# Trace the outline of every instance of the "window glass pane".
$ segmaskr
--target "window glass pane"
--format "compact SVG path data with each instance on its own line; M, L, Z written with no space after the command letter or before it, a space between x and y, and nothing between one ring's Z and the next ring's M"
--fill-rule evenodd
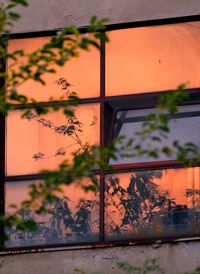
M105 203L106 213L106 236L107 240L121 239L158 238L164 236L182 236L199 235L200 229L200 201L199 197L200 191L200 170L197 166L196 168L178 169L156 170L109 175L106 178L106 199Z
M39 245L55 244L64 243L97 241L99 238L99 195L92 192L85 193L77 184L72 184L74 185L62 187L64 192L62 196L60 195L54 203L49 203L47 207L50 211L39 215L30 210L29 212L21 212L21 216L26 220L30 218L34 219L38 225L38 230L33 232L23 232L17 231L13 228L10 230L7 229L7 233L10 238L10 240L6 242L6 247L19 247ZM27 181L23 182L6 182L6 214L10 214L14 213L12 208L8 206L14 203L19 206L21 202L28 198L28 186L34 183L38 183L38 181ZM83 181L84 185L88 184L86 179Z
M188 83L187 88L194 88L200 86L200 53L199 49L200 37L200 22L189 22L191 23L174 24L170 25L156 26L119 30L108 32L110 40L106 47L106 96L138 93L158 91L174 89L179 85L183 83Z
M73 58L62 67L55 66L51 67L54 68L58 71L53 74L46 74L44 78L46 85L44 86L32 80L29 80L19 87L19 92L28 96L34 98L38 101L47 101L52 96L56 99L60 98L65 93L58 84L58 80L61 78L64 78L72 85L69 87L70 91L75 91L80 98L98 97L100 92L100 71L99 73L100 66L99 55L99 51L93 47L88 51L80 51L80 56L77 58ZM40 48L49 41L50 37L43 37L41 38L36 38L18 39L10 40L8 48L9 52L12 52L16 50L21 49L28 53ZM17 69L18 65L26 61L22 57L14 68Z
M80 128L76 124L75 127L75 131L70 129L70 125L67 121L65 116L62 111L49 113L44 116L35 117L33 112L31 117L28 116L29 119L21 119L22 112L19 110L12 111L7 118L7 130L6 169L6 175L14 175L38 173L44 169L56 169L60 163L67 159L69 160L71 153L83 148L88 145L99 144L99 104L86 104L78 107L76 111L76 115L79 122L82 123ZM81 128L82 132L78 130Z
M147 119L145 116L151 113L156 113L156 109L147 109L137 110L119 111L117 114L113 137L124 136L128 139L134 139L134 145L139 144L146 149L157 149L161 148L165 146L172 147L173 141L178 140L180 143L182 145L189 142L194 144L200 147L200 105L195 105L193 106L183 106L179 108L179 113L172 117L171 117L169 125L170 131L167 136L167 138L162 138L157 132L153 135L159 136L162 140L159 142L154 142L149 139L143 140L141 145L141 137L136 134L137 132L141 132L142 125ZM119 155L117 160L111 160L110 163L113 164L122 164L129 163L144 162L155 161L155 158L149 158L142 156L137 156L133 158L129 157L120 157ZM170 158L163 154L159 154L158 160L162 160L177 159L175 154ZM131 151L134 152L134 149ZM148 145L151 144L151 146Z

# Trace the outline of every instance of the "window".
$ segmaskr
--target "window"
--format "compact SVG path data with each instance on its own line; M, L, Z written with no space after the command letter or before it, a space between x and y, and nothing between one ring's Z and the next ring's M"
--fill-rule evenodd
M78 151L86 144L92 145L100 142L100 68L100 55L98 51L94 49L89 52L81 52L80 58L75 58L65 66L54 74L45 76L47 85L43 86L30 80L23 84L20 89L20 92L34 98L40 103L45 102L47 108L65 103L66 98L65 93L70 92L76 92L82 100L80 105L76 109L76 114L78 121L75 128L68 134L70 121L66 119L62 109L55 112L51 111L46 115L42 116L38 116L35 111L29 108L29 113L22 119L23 108L16 104L16 108L10 112L6 120L5 200L5 210L6 214L12 213L13 209L9 205L14 203L18 205L28 197L28 186L32 184L39 184L42 180L41 170L55 170L66 158L70 160L72 152ZM41 215L34 214L32 210L20 213L24 219L32 218L38 223L38 228L37 232L28 233L24 232L19 232L14 229L6 231L10 239L5 244L7 248L14 248L40 246L51 246L67 244L80 244L86 242L97 242L99 238L99 193L85 193L76 183L72 186L68 187L63 187L63 195L60 194L56 201L47 205L49 211ZM40 47L48 41L49 37L44 37L40 38L27 38L10 40L8 48L10 52L21 49L28 53ZM47 103L48 99L53 96L56 102ZM62 86L67 83L67 89ZM20 62L25 62L21 57ZM84 184L89 183L85 179Z
M161 239L164 237L181 237L193 235L199 235L199 226L200 222L199 215L199 195L198 195L200 175L199 168L191 168L185 169L182 168L178 169L166 169L138 171L114 174L106 176L106 239L112 240L121 239Z
M188 91L191 95L190 101L180 107L180 113L170 118L171 131L167 142L173 141L174 136L184 142L189 140L200 146L199 140L200 100L200 53L199 49L200 37L200 21L158 25L153 26L133 27L125 29L115 29L107 31L111 41L106 45L102 42L100 52L94 50L84 53L61 69L52 77L46 76L47 85L42 87L30 81L23 85L22 91L42 102L46 102L51 95L58 98L62 95L57 81L64 78L72 84L72 89L77 92L82 101L77 110L77 116L81 121L84 130L79 137L82 142L104 145L110 142L116 136L123 135L129 138L138 130L146 115L155 111L155 106L161 93L175 88L182 83L188 83ZM27 212L24 218L35 217L40 229L34 233L19 233L15 231L9 231L10 240L6 242L6 248L13 249L22 249L34 247L50 247L87 244L96 245L119 242L130 242L164 240L198 236L200 235L200 171L199 167L184 168L180 166L174 157L167 158L162 155L158 160L143 158L119 158L110 162L113 166L113 171L98 170L100 190L98 194L84 193L73 185L68 188L63 188L64 192L53 205L49 205L53 214L44 214L39 217L33 216L33 212ZM61 127L65 125L66 117L60 112L49 113L46 117L39 117L32 110L26 120L21 118L21 106L19 105L8 115L6 123L5 176L4 180L5 198L5 212L9 214L11 210L8 205L13 202L19 203L27 197L27 186L33 183L38 183L42 180L41 169L55 169L65 157L70 157L70 152L78 150L77 142L64 135ZM10 40L8 51L22 48L28 52L40 46L47 41L47 37L40 38L27 38Z
M179 140L181 145L183 145L190 142L200 147L200 130L199 126L200 118L200 105L188 105L179 107L179 112L171 117L169 114L165 115L170 117L170 122L169 125L170 131L167 135L167 140L165 137L162 140L160 136L160 142L152 143L153 147L151 149L161 148L164 146L171 146L174 140ZM140 136L136 134L141 130L143 122L148 121L147 115L156 113L156 110L152 108L149 109L131 110L122 110L116 112L116 118L113 133L113 138L116 138L120 136L125 136L131 138L131 136L134 136L134 144L140 144ZM125 157L121 158L118 156L117 160L113 160L109 163L114 164L122 164L131 163L148 162L155 161L154 159L143 156L134 157L134 159L129 157ZM174 160L178 157L175 155L168 157L165 155L160 154L158 160L161 161L170 160ZM146 148L150 142L147 140L143 140L142 143L143 147ZM192 134L193 131L196 134ZM148 97L145 99L148 100Z

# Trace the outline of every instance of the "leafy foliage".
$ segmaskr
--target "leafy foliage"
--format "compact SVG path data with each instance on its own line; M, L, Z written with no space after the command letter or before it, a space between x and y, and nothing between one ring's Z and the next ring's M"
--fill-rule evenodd
M123 273L138 274L155 273L164 274L164 272L159 266L157 263L156 259L150 259L152 260L147 260L142 267L138 267L132 266L130 264L122 262L118 262L117 264L118 268L123 270L125 272Z
M13 243L15 246L22 245L34 245L40 243L59 243L75 241L83 241L92 239L93 235L98 232L95 230L98 226L98 208L99 204L95 197L92 199L80 199L77 201L71 201L66 195L62 198L56 197L50 201L42 201L42 205L44 206L45 210L42 214L40 211L39 216L36 212L29 210L19 212L19 216L24 220L31 230L27 230L25 226L20 228L15 226L10 227L9 230L7 227L7 234L10 240L7 242L7 246L13 246ZM72 208L73 202L76 202L76 207Z
M139 274L145 274L149 273L160 274L164 274L166 273L162 267L158 264L158 260L154 258L155 259L149 259L144 262L142 266L134 266L129 263L123 262L118 262L117 265L118 270L119 268L120 273ZM200 272L200 267L197 267L194 271L185 273L183 274L199 274ZM83 269L76 268L74 270L75 273L87 274L88 273L82 270ZM90 274L100 273L98 274L104 274L101 272L94 272Z
M75 115L73 107L78 104L77 93L70 90L71 85L67 79L59 78L58 83L64 93L60 100L64 100L62 106L45 107L33 98L29 98L20 92L20 86L30 79L45 85L44 74L52 74L56 72L55 66L62 67L70 60L79 56L81 50L89 50L91 46L99 48L99 38L106 42L108 38L104 32L106 20L92 17L86 35L82 35L77 27L73 26L60 31L54 36L42 47L28 54L20 50L8 54L5 49L8 39L8 34L14 22L21 17L15 11L16 6L27 6L27 0L10 0L5 4L0 5L0 27L1 45L0 49L2 64L6 60L10 59L12 63L8 72L4 72L2 66L0 76L6 85L0 89L0 111L4 116L18 104L25 110L23 115L29 121L38 123L58 134L71 136L80 147L73 155L73 162L65 161L55 171L44 171L44 180L37 185L32 185L29 192L30 198L23 202L18 209L14 204L15 213L8 216L1 216L0 223L11 229L27 230L36 228L36 224L30 215L48 212L49 203L57 201L58 205L64 201L57 200L57 194L62 192L62 186L71 184L75 181L80 181L85 177L89 178L91 184L81 186L86 191L92 191L96 192L98 188L97 177L93 171L97 168L110 170L108 159L116 159L117 155L133 157L140 155L157 158L161 152L169 156L175 152L179 161L185 165L190 166L199 163L200 155L198 147L190 143L181 145L179 140L175 140L171 147L164 146L161 150L151 145L166 139L170 130L169 125L169 117L166 111L172 116L178 112L177 104L188 98L188 94L184 91L185 85L181 86L175 91L163 94L158 105L158 112L147 117L148 121L143 124L141 131L136 134L140 137L140 143L135 144L133 140L124 141L123 136L116 140L121 146L116 147L116 142L105 147L91 146L80 141L79 134L81 130L81 125ZM121 187L117 178L113 177L108 180L107 191L112 197L117 196L120 202L120 206L124 211L123 225L127 224L130 220L134 220L134 226L138 227L143 222L151 222L154 208L159 204L166 212L169 207L176 208L168 192L160 195L153 179L159 174L147 173L139 177L132 177L127 190ZM61 107L66 118L66 125L54 125L51 121L39 116L43 114L47 114L49 110L58 111ZM65 156L66 147L59 147L52 157ZM32 156L37 161L48 157L42 152L37 152ZM149 140L148 145L144 148L142 140ZM119 230L118 226L114 224L112 229ZM25 109L30 105L34 111ZM34 209L35 213L30 213L29 209ZM19 59L24 61L18 65ZM191 191L187 190L189 196ZM96 122L92 121L91 126ZM54 97L49 100L54 101Z
M47 159L52 157L65 156L69 148L73 146L74 148L74 153L79 153L82 151L88 150L90 146L90 141L84 134L84 128L85 124L82 124L75 115L74 109L70 112L69 108L68 110L64 110L64 116L66 121L65 124L59 125L54 124L51 120L47 119L42 116L37 114L30 110L29 110L22 116L30 122L35 122L41 125L42 127L47 128L55 133L70 137L67 141L67 145L59 148L57 150L54 155L46 155L42 152L38 152L33 155L33 159L36 161L43 159ZM72 91L70 87L73 86L63 77L58 80L58 85L62 85L62 91L67 92L67 96L70 96L72 94L77 94ZM94 129L93 127L96 126L97 121L97 117L94 116L88 126L91 130L91 134Z
M29 98L20 92L20 86L31 78L42 85L46 84L43 77L46 73L51 74L56 72L55 65L60 68L73 58L79 56L80 50L88 51L91 46L99 49L99 40L108 41L108 37L104 34L106 19L99 19L92 17L86 34L82 35L76 26L69 27L57 32L44 46L28 54L21 50L7 53L6 48L9 37L9 33L12 29L14 22L20 19L20 15L15 10L16 6L28 6L28 1L24 0L10 0L0 5L0 29L1 43L0 47L1 59L1 70L0 77L4 86L0 86L0 111L4 116L18 104L24 110L23 117L25 117L30 121L34 121L52 130L56 133L71 136L79 145L79 149L76 153L71 164L67 161L63 162L57 171L48 172L44 171L46 175L44 181L37 186L33 185L30 190L30 199L23 202L19 208L13 204L12 208L16 211L8 216L0 216L0 224L10 229L16 229L20 231L31 230L35 230L36 226L35 220L30 218L34 213L32 209L35 208L35 213L44 212L48 203L56 199L56 193L61 191L61 185L66 184L71 184L74 180L79 181L88 176L91 180L91 184L82 187L87 191L97 191L97 179L91 170L97 166L108 166L105 160L101 161L104 154L109 155L112 149L112 147L105 149L94 146L90 148L88 143L83 145L79 138L78 134L81 130L81 125L75 116L73 107L77 105L78 99L76 92L70 90L71 85L66 79L62 78L58 79L58 84L64 93L59 99L64 100L62 106L55 106L46 108L43 104L39 103L33 98ZM47 119L39 117L42 114L47 114L50 110L57 111L61 108L66 116L66 125L57 126ZM66 147L59 147L54 156L64 156L66 151ZM37 161L46 157L45 153L39 152L32 156ZM9 70L5 73L3 65L6 60L11 60ZM31 104L32 110L27 109ZM50 98L51 103L55 98ZM42 203L43 197L46 202ZM4 241L7 237L0 240ZM19 59L21 60L19 66Z
M165 155L168 157L175 155L177 160L184 166L191 166L198 165L200 158L200 150L198 146L194 143L188 142L182 144L180 140L175 139L169 146L165 145L165 141L166 141L169 135L170 131L170 121L173 116L179 112L179 104L184 102L190 99L189 93L185 89L185 85L180 85L175 91L167 92L160 95L160 99L158 104L156 107L156 113L152 113L146 116L147 120L142 124L141 129L134 134L139 138L139 142L135 142L134 136L125 141L124 136L117 138L115 142L121 145L119 152L119 157L132 157L143 156L149 158L158 159L160 155ZM163 144L163 146L158 146L158 144Z
M105 202L107 225L106 229L110 236L111 237L119 237L125 234L129 238L160 236L168 234L172 236L183 232L189 231L191 226L198 226L200 219L199 192L194 198L192 190L186 189L185 197L192 197L192 207L187 206L185 203L181 204L176 202L175 198L171 196L169 189L162 189L159 184L154 181L156 178L162 179L162 171L146 171L144 172L135 172L130 175L130 181L127 186L123 184L123 179L120 179L116 176L107 176L106 183L106 202ZM177 182L178 185L184 182Z
M60 67L64 66L66 62L70 61L71 59L79 56L81 50L88 51L91 46L95 47L99 49L99 39L106 41L108 41L107 36L102 32L105 28L106 19L102 19L98 20L96 17L92 17L88 28L87 29L87 35L82 35L76 26L65 28L57 33L57 35L50 38L49 42L42 47L30 53L26 53L22 50L17 50L8 54L6 51L6 45L9 38L7 28L12 26L13 21L20 19L20 15L13 11L14 8L20 5L27 6L28 2L24 0L19 1L11 0L5 4L1 4L0 9L0 15L3 19L1 22L0 31L0 35L3 41L0 50L2 60L11 60L8 73L1 70L0 77L5 81L5 87L1 87L0 92L0 112L6 115L14 106L13 104L20 103L23 108L26 108L28 103L31 103L37 114L42 114L47 113L47 109L38 104L34 98L29 98L20 92L20 87L22 84L30 79L45 85L44 74L51 74L56 72L56 67ZM67 80L60 78L58 83L66 93L68 101L64 107L64 112L73 115L73 111L69 107L76 105L78 99L76 93L72 93L68 94L68 88L70 85ZM5 89L6 91L6 103L5 100ZM48 98L52 101L55 98ZM65 99L62 96L60 100ZM19 59L21 60L20 65L19 64Z

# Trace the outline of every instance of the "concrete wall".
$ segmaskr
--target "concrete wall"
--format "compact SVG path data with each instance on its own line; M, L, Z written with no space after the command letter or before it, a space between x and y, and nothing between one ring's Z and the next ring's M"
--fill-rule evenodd
M30 6L27 8L21 8L20 11L23 16L21 21L16 25L15 32L24 32L55 29L60 28L68 25L75 24L79 26L83 26L87 25L91 16L96 15L100 18L109 18L111 24L117 23L134 21L183 16L188 15L200 14L200 0L29 0Z
M175 274L192 270L200 263L200 242L196 242L172 244L164 244L160 246L150 246L121 247L102 249L93 249L42 253L6 256L0 257L0 261L2 265L0 269L0 274L61 274L65 274L72 273L73 267L79 267L84 269L89 273L96 271L101 271L107 274L120 273L116 268L116 261L126 261L132 264L141 265L146 259L159 258L158 261L165 269L165 273ZM60 28L68 25L75 24L82 26L87 25L90 17L95 14L99 17L106 17L110 19L110 23L117 23L142 20L164 18L182 16L200 14L200 0L99 0L31 0L29 8L21 8L22 20L15 26L15 32L23 32L47 30Z
M88 274L100 272L106 274L126 273L120 271L116 266L117 261L128 262L132 265L137 266L142 266L146 259L151 259L158 258L157 261L159 265L163 268L166 274L178 274L187 272L195 269L197 265L200 265L200 246L197 242L189 243L179 243L175 245L171 244L164 244L160 246L148 245L150 246L120 247L101 249L95 249L54 252L9 256L0 258L0 262L2 265L0 269L0 274L67 274L74 273L73 270L76 267L83 269Z

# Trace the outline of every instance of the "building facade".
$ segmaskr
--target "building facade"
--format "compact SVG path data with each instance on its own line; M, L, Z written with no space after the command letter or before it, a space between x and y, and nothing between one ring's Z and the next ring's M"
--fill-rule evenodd
M110 41L107 45L101 44L101 51L93 50L87 53L81 53L79 58L69 63L68 67L61 68L55 76L47 78L47 85L44 89L31 82L23 86L23 90L39 91L38 100L42 102L52 95L60 95L59 83L67 80L77 92L82 101L77 116L81 118L84 134L80 137L91 144L105 144L119 135L130 137L131 132L136 132L147 114L151 113L158 100L160 93L175 88L182 83L187 83L187 88L191 96L190 103L180 106L180 115L172 118L171 131L169 141L175 138L185 142L191 141L199 146L199 121L200 53L199 49L200 37L200 5L199 1L135 1L88 1L84 3L80 1L44 1L44 3L34 0L29 7L20 9L23 18L16 25L9 46L11 51L22 47L27 53L48 41L49 36L59 29L74 24L81 28L87 25L91 16L96 15L100 18L110 18L107 31ZM159 161L141 158L119 158L109 161L115 168L115 172L99 171L100 195L84 194L72 187L65 191L65 195L54 208L54 216L43 216L41 220L36 220L42 225L37 235L22 235L10 231L11 240L7 244L8 250L13 250L12 254L2 254L0 273L68 273L73 273L73 268L78 267L89 273L97 271L105 273L120 273L116 265L119 261L141 266L147 259L156 259L166 273L179 273L193 270L200 263L199 256L199 193L200 175L199 168L181 168L173 157L160 156ZM20 120L20 107L7 117L6 164L5 185L6 197L6 209L9 214L8 206L15 198L17 203L26 198L26 186L41 179L39 169L54 168L60 161L58 153L66 156L66 144L74 145L61 134L55 137L55 132L60 133L63 117L60 113L51 115L44 121L33 114L25 121ZM47 121L51 123L52 135L44 125ZM40 161L34 161L36 157L45 158ZM20 197L15 194L20 192Z

